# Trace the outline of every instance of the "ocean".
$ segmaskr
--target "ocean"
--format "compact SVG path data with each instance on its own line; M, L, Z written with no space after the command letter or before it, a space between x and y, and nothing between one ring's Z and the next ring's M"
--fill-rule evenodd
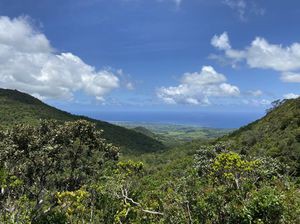
M260 118L265 115L263 113L253 112L181 112L151 111L143 112L145 111L120 111L122 112L113 111L109 112L105 111L99 112L85 112L84 115L92 118L110 122L148 123L171 124L189 125L194 126L216 128L238 128L256 120Z

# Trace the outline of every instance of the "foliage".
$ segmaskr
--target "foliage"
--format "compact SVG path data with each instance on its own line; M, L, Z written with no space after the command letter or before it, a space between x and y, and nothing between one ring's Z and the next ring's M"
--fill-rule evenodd
M265 117L250 124L220 139L223 141L232 140L232 149L241 152L242 154L246 154L254 156L266 156L276 158L284 164L288 165L290 175L299 176L300 172L300 102L300 98L292 99L274 102L272 108Z
M197 209L202 220L207 220L209 224L212 220L216 220L212 223L285 223L289 209L285 201L289 194L289 190L286 184L292 184L281 175L277 160L270 160L275 163L267 163L265 158L258 158L247 159L236 153L224 149L219 151L221 145L218 145L210 156L204 157L212 146L206 147L202 147L197 153L195 164L196 169L206 169L206 173L197 171L199 175L207 180L205 186L200 194L201 197L198 196ZM292 222L290 219L287 223L294 223L298 218L299 212L294 209L292 210L297 214L293 214ZM263 173L261 169L264 169Z
M1 133L0 146L0 163L2 167L1 184L2 190L1 194L2 202L2 208L7 211L12 211L19 210L18 204L20 200L28 199L30 205L28 210L32 221L36 220L43 214L51 211L52 207L57 205L55 197L62 196L58 191L75 191L81 188L82 186L96 182L103 172L105 165L118 159L118 149L105 141L102 137L101 132L96 129L95 125L81 119L80 121L68 122L62 125L54 121L42 121L39 126L21 125L16 125L11 129Z
M213 170L210 174L211 178L217 183L221 183L233 187L233 185L236 189L240 189L240 183L246 180L255 178L254 174L253 176L254 169L258 167L259 161L255 160L251 161L243 160L240 155L234 152L224 153L220 154L215 158L211 168Z
M86 120L95 124L98 130L104 130L103 134L103 138L107 139L107 141L112 143L127 150L125 152L136 153L158 151L165 148L162 143L141 133L138 133L132 130L105 122L82 116L73 115L50 106L35 98L29 95L16 90L2 89L0 87L0 126L9 127L15 124L23 123L32 125L38 125L41 119L44 120L55 120L63 122L68 121Z
M80 223L176 223L214 224L239 223L247 224L260 223L300 223L300 200L299 181L293 172L298 165L297 148L291 148L290 155L285 154L285 143L294 137L293 132L298 126L290 121L290 112L294 116L298 106L292 101L286 101L272 110L265 118L222 139L231 141L197 140L165 150L143 154L122 154L119 159L119 149L104 139L105 134L99 130L96 124L81 120L62 122L50 120L39 121L33 125L27 124L12 125L0 132L0 223L43 223L47 224ZM286 112L280 110L287 105L295 106ZM31 102L32 97L24 98L27 104L40 102ZM286 121L285 125L280 124L281 118ZM143 139L135 140L141 144ZM277 112L283 116L279 119ZM273 124L274 118L278 124ZM270 132L274 132L274 138Z
M86 192L88 191L81 189L77 189L79 190L71 191L57 192L55 196L57 201L58 206L60 207L60 211L62 211L67 216L68 220L73 220L84 219L86 215L88 208L88 200L90 196L89 192Z

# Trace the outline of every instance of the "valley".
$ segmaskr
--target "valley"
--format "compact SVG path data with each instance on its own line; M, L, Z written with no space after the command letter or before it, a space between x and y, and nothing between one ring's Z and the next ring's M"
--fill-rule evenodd
M162 142L166 145L170 146L174 145L183 144L183 143L201 139L203 140L221 137L226 134L231 132L235 129L227 129L207 128L194 125L195 126L189 125L165 124L154 123L138 122L114 122L114 124L119 125L144 134L156 139Z
M30 95L17 91L0 89L0 127L0 164L2 164L0 178L2 189L1 197L2 203L0 219L3 223L9 220L33 223L133 223L232 223L297 223L300 217L299 170L300 153L298 140L300 104L298 99L282 101L273 106L263 118L236 130L203 128L192 126L145 123L117 123L113 124L67 113L45 104Z

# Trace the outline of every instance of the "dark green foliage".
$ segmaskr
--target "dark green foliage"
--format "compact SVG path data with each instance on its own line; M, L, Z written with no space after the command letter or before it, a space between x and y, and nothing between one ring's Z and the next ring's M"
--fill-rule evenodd
M119 149L105 142L101 135L101 132L96 129L95 125L83 120L73 122L68 122L64 124L60 124L55 121L42 121L38 126L22 125L17 125L10 129L1 133L0 146L1 186L2 209L13 212L19 209L18 201L26 200L30 207L28 216L31 220L35 221L45 214L51 211L57 204L55 197L55 192L75 191L86 185L91 185L96 182L101 177L106 165L110 161L117 161ZM15 219L23 214L16 214Z
M232 140L233 148L249 155L261 155L270 156L278 159L289 166L291 174L296 175L300 175L300 144L299 140L300 132L300 98L296 99L275 102L273 107L266 116L242 128L225 137L221 138L223 140Z
M41 118L49 120L52 119L64 122L67 121L73 121L83 119L95 123L97 128L100 130L104 130L103 137L109 142L113 143L118 146L123 147L127 151L139 153L143 152L158 151L164 149L164 147L162 143L143 134L115 125L105 122L81 116L73 115L45 104L39 100L27 94L15 90L1 89L0 87L0 126L10 126L14 124L24 123L29 124L38 124Z
M273 187L266 186L259 190L260 191L253 192L247 206L250 214L257 219L261 220L264 223L280 223L281 221L281 217L283 216L284 212L284 198L283 194Z
M38 220L31 222L34 224L63 224L67 223L67 216L64 214L59 212L53 211L52 211L44 215L43 215L37 219Z
M137 132L141 133L145 135L155 139L157 136L152 132L146 128L141 126L139 126L132 129L133 130Z

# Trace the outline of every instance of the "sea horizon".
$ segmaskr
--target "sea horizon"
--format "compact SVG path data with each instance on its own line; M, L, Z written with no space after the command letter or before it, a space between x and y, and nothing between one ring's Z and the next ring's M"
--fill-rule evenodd
M202 127L213 128L220 128L227 129L238 128L248 124L264 116L264 113L260 112L199 112L191 111L187 112L173 111L104 111L98 112L92 111L86 112L75 112L76 114L80 114L95 119L105 121L111 123L131 123L160 124L181 125Z

